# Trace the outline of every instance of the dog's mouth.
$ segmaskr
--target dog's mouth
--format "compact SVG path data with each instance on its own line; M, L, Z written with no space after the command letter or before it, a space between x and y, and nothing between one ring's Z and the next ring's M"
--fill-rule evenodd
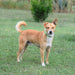
M52 35L54 33L51 31L49 31L48 34Z
M53 31L49 30L47 34L50 36L53 36L54 35Z

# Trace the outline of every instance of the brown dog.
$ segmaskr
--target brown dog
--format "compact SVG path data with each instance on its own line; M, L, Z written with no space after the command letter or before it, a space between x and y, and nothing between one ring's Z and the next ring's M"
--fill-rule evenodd
M21 24L22 25L26 26L26 23L23 21L18 22L16 26L16 30L22 34L19 36L19 49L17 53L17 60L19 63L21 58L22 60L22 56L26 49L29 44L32 43L39 47L41 52L41 60L42 66L45 66L44 61L44 52L46 49L46 63L49 64L48 60L50 49L51 45L52 47L53 36L54 38L54 33L57 21L57 19L56 19L51 23L47 23L49 22L44 23L44 26L45 30L43 31L30 30L26 30L22 31L20 29Z

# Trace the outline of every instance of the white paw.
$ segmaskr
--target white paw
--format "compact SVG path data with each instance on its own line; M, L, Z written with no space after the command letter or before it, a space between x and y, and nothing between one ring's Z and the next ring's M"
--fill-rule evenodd
M45 66L44 62L43 64L42 62L42 66Z
M17 62L20 62L20 60L17 60Z

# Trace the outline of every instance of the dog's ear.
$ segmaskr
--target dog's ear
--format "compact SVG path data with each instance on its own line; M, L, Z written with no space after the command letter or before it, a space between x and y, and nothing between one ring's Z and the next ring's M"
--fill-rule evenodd
M54 25L57 25L57 20L56 18L53 22Z
M47 22L43 23L44 25L45 28L48 23L49 22Z

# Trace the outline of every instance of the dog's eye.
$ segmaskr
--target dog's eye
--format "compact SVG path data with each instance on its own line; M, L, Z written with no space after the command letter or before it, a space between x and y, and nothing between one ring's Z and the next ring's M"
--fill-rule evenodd
M51 28L54 29L54 27Z
M46 27L46 29L49 29L49 27Z

